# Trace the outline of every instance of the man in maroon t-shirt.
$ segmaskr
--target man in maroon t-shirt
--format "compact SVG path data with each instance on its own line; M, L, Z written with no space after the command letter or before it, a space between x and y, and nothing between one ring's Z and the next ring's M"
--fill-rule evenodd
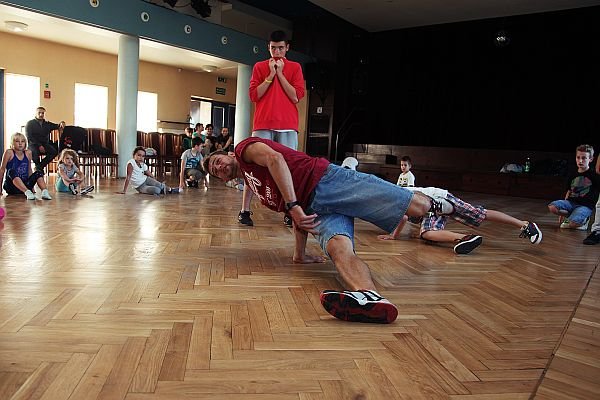
M278 212L288 211L294 222L295 244L293 259L295 263L324 262L323 258L306 254L307 233L312 233L319 241L323 250L331 259L349 290L340 291L330 290L323 291L320 296L322 305L331 315L343 320L360 322L391 323L397 318L397 310L395 306L376 292L369 268L354 252L353 218L359 218L372 223L386 231L392 231L400 222L405 214L418 218L432 211L438 215L453 213L453 205L444 199L433 199L419 192L415 193L371 175L340 167L322 158L314 158L275 142L251 136L236 145L234 156L221 151L210 154L203 160L203 167L208 173L225 181L238 177L244 179L246 184L266 207Z
M305 95L304 78L300 64L286 58L290 43L284 31L278 30L271 33L269 40L268 47L271 56L268 60L259 61L254 65L250 81L249 92L250 99L255 105L252 136L270 140L280 143L294 150L298 148L298 115L297 104ZM249 226L253 226L250 208L252 193L245 186L242 201L242 208L238 215L238 223ZM288 215L284 215L284 223L288 226L292 227L292 222Z

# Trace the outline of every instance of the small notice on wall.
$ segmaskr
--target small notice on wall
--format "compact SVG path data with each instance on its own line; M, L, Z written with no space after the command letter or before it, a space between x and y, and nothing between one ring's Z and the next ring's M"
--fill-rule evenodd
M219 95L225 95L226 93L226 88L218 87L216 87L216 94Z
M51 91L47 90L44 90L44 98L46 99L50 99L51 97Z

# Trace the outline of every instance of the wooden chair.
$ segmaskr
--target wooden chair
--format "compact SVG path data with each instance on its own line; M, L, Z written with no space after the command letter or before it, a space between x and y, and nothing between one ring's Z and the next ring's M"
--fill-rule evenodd
M115 153L116 143L116 133L114 130L110 130L99 128L88 128L88 144L91 156L91 169L94 175L102 177L109 176L117 176L118 172L118 154Z
M179 174L180 161L182 142L180 137L178 142L176 138L180 136L172 133L162 133L160 136L160 148L159 152L162 164L162 169L165 174L170 173L172 177Z
M66 148L70 148L77 152L79 161L79 165L84 174L91 177L91 171L94 161L94 155L89 150L88 132L87 129L77 126L66 126L61 134L59 144L59 152Z
M163 175L161 155L160 148L160 132L150 132L145 134L142 146L145 148L153 148L158 153L155 155L146 155L145 161L148 166L150 171L155 177L159 178Z
M116 130L108 129L104 131L104 146L110 150L111 154L104 155L100 157L101 162L101 176L118 177L118 155L116 152ZM104 175L102 175L103 171Z
M136 146L141 146L145 148L146 148L145 142L147 139L147 133L143 131L137 131L136 138Z

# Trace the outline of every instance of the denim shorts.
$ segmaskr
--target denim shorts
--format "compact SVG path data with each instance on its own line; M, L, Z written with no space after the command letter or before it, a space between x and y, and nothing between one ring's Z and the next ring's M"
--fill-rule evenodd
M256 130L252 132L252 137L257 137L274 141L294 150L297 150L298 146L298 135L297 131L293 130L274 130L262 129L260 130Z
M568 200L557 200L548 204L554 206L559 210L567 211L569 213L567 217L569 221L573 222L576 224L583 225L586 221L592 214L593 210L591 208L581 205L580 205Z
M315 229L319 232L315 236L320 243L322 249L328 255L326 248L328 242L333 236L340 235L348 236L353 242L354 234L354 218L359 218L365 221L370 222L387 232L391 232L397 227L408 208L413 196L412 192L375 176L340 167L331 163L315 188L313 200L306 211L307 216L316 212L320 224Z

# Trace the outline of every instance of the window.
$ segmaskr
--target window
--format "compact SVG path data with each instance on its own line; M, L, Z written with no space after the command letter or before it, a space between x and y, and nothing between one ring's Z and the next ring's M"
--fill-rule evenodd
M192 96L191 100L190 111L191 120L190 124L194 127L196 123L202 123L205 127L208 123L212 123L212 102L204 100L200 98Z
M19 132L26 133L24 128L28 120L34 119L36 108L40 106L40 77L7 73L5 76L5 86L6 90L5 95L6 112L5 117L5 139L4 148L7 149L11 147L10 138L14 132ZM59 117L53 120L51 116L49 119L53 121L64 119Z
M157 93L138 91L137 112L137 130L147 132L157 132Z
M79 83L75 83L75 111L74 122L76 126L87 128L107 128L108 106L108 88L104 86L99 86Z

